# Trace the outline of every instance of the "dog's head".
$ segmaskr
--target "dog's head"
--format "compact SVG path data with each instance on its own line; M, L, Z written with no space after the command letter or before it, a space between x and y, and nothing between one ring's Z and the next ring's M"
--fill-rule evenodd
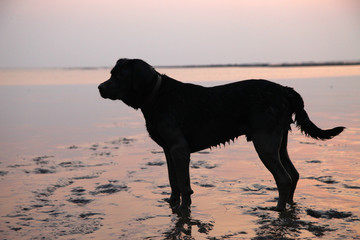
M160 75L156 72L154 68L142 60L138 59L121 59L117 61L115 67L111 71L111 75L110 79L100 84L98 88L102 97L104 98L108 98L112 100L122 100L126 104L136 109L141 108L145 103L151 94L152 90L156 84L156 82Z

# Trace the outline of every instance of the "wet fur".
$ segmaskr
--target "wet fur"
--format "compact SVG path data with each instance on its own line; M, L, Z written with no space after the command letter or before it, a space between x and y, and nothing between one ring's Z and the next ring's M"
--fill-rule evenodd
M274 177L279 191L279 198L276 210L284 210L287 203L293 203L293 197L299 175L289 157L287 150L288 131L295 115L295 123L304 134L316 139L330 139L343 131L344 127L339 127L327 130L322 130L312 123L304 109L304 104L300 95L292 89L266 80L246 80L213 87L203 87L195 84L183 83L165 75L160 74L144 61L137 59L120 59L112 70L110 79L99 85L99 90L102 97L114 100L121 100L129 106L142 111L150 137L163 148L166 157L170 184L172 191L170 203L174 208L178 208L183 211L188 211L191 203L192 190L190 184L189 165L191 153L231 141L244 134L248 141L252 141L261 160Z

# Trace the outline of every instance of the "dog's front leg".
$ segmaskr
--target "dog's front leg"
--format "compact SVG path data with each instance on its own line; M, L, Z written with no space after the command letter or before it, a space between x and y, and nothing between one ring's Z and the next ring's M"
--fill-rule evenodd
M171 158L175 168L175 172L176 176L177 184L181 194L181 200L180 211L189 211L191 203L191 195L193 192L190 185L190 175L189 170L190 156L190 152L187 146L187 144L183 144L179 143L171 147L170 150Z
M181 197L181 204L179 210L182 211L189 211L191 203L191 195L193 192L190 185L190 175L189 171L190 155L190 149L188 144L179 127L174 123L176 122L170 120L166 121L159 123L159 133L164 143L163 148L164 146L166 157L168 162L169 176L170 183L172 190L172 196L175 201L179 198L177 195L179 190Z
M171 207L174 208L178 208L180 205L180 190L178 186L176 175L176 170L174 164L174 163L172 160L171 154L169 149L165 148L164 147L164 151L167 163L168 172L168 176L171 189L171 195L169 201Z

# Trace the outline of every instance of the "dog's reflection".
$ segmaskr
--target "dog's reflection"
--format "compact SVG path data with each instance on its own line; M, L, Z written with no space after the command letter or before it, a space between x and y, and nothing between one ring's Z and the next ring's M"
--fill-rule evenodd
M300 228L299 221L298 212L295 208L291 208L278 214L278 217L271 217L271 215L263 214L258 215L259 219L257 222L260 226L255 230L257 237L271 237L275 239L283 239L294 238L298 237Z
M280 213L276 216L269 214L271 209L258 209L251 213L250 214L258 217L259 219L255 222L260 226L254 230L257 237L254 239L295 239L299 238L302 232L308 232L317 237L320 237L324 235L326 231L332 231L325 223L324 225L309 221L301 220L299 215L301 214L302 209L298 206L294 206Z
M193 231L197 231L200 233L207 234L212 230L214 226L214 222L213 221L209 222L203 222L199 220L195 219L191 217L191 213L185 214L181 214L177 213L176 217L174 219L175 224L172 228L165 232L164 233L165 239L195 239L192 237Z

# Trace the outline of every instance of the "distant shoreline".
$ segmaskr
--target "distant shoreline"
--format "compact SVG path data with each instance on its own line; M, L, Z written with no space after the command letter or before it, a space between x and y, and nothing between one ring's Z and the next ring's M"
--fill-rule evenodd
M228 67L241 68L250 67L248 68L255 67L267 67L271 68L282 67L309 67L332 66L356 66L360 65L360 61L330 61L328 62L311 62L289 63L280 63L276 64L272 63L259 63L237 64L210 64L176 65L155 65L154 68L214 68L223 68ZM32 67L8 68L4 67L4 68L0 67L0 70L24 70L28 69L29 70L33 69L54 70L90 70L111 69L113 66L100 66L98 67Z
M282 63L278 64L264 63L239 64L215 64L193 65L174 65L158 66L154 66L157 68L205 68L226 67L305 67L332 66L345 66L360 65L360 61L347 62L341 61L332 62L313 62L291 63Z

